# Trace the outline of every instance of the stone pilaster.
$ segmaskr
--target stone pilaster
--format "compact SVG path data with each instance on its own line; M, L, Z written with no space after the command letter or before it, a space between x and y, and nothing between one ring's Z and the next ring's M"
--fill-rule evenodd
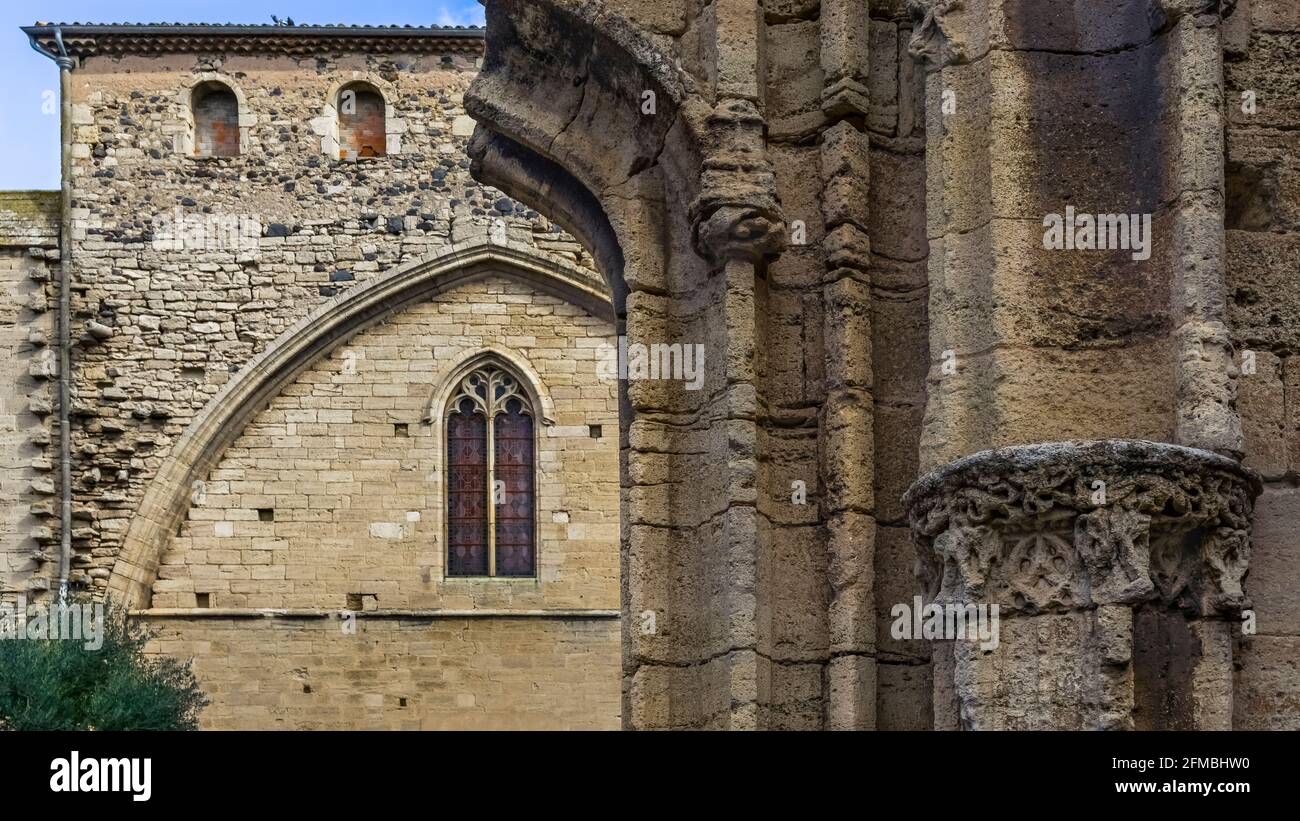
M759 565L772 537L762 522L760 443L761 384L755 367L759 304L755 281L763 265L786 246L786 228L766 143L766 123L763 113L764 39L766 34L760 5L742 0L721 0L705 30L716 59L713 83L716 100L705 119L702 134L702 171L700 191L690 206L694 250L711 265L711 276L722 279L711 287L721 295L721 392L711 400L710 415L725 428L720 531L723 573L717 581L725 618L722 629L729 650L725 676L730 708L725 727L732 729L759 729L762 723L761 706L771 695L764 692L771 680L770 661L761 651L771 592Z
M936 646L936 729L1041 729L1224 728L1231 713L1231 653L1227 650L1230 631L1247 603L1242 587L1250 556L1250 517L1261 482L1232 460L1205 451L1147 442L1115 440L1042 444L989 451L961 459L923 477L909 490L906 501L918 545L918 571L928 601L945 608L998 607L997 645L949 635Z
M1153 35L1165 32L1169 43L1167 73L1180 92L1169 105L1176 127L1170 130L1171 167L1177 198L1171 209L1171 312L1175 327L1177 401L1175 442L1240 457L1245 449L1240 418L1236 410L1237 376L1227 322L1225 259L1224 101L1222 17L1232 14L1237 0L1155 0L1149 8Z
M820 462L824 492L821 514L827 533L831 598L828 615L830 659L827 663L824 712L826 729L874 729L876 721L875 596L874 564L876 531L873 477L874 445L870 255L870 138L864 127L869 117L870 97L867 86L870 31L867 4L850 0L824 0L821 13L822 110L835 121L822 132L820 149L821 209L827 235L823 255L825 266L822 291L825 397L820 416Z

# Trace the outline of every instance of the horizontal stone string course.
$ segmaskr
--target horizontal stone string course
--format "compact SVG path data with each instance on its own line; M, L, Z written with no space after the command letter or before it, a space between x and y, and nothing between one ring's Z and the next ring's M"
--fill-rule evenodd
M130 615L137 618L160 619L178 618L189 619L201 618L222 619L338 619L352 617L359 619L405 619L414 620L532 618L551 619L618 619L621 612L617 610L593 610L555 608L534 610L485 608L458 610L390 610L332 611L313 609L188 608L150 608L130 611Z

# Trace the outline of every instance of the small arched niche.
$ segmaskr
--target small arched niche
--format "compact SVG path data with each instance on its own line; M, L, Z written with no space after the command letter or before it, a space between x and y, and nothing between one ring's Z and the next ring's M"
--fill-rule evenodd
M385 99L379 90L367 82L359 81L347 84L340 89L335 103L338 120L339 159L347 160L387 156L387 123Z
M372 72L352 72L350 76L333 84L325 94L321 114L311 120L311 129L319 136L322 154L334 161L356 161L361 159L400 155L402 151L402 135L408 130L406 121L397 117L393 103L399 96L394 85Z
M196 84L191 91L190 102L194 128L193 147L194 157L234 157L239 155L241 142L239 101L233 89L220 81L208 80Z

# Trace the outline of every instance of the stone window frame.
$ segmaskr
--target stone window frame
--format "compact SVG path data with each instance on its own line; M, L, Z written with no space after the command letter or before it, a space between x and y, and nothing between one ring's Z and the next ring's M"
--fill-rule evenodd
M444 583L461 583L480 584L484 582L534 585L540 583L543 548L541 536L541 489L543 469L540 444L546 435L545 429L555 425L553 400L535 369L522 355L496 344L489 344L480 349L463 354L440 373L435 383L436 387L426 403L422 420L434 438L439 467L435 491L440 524L443 564L442 579ZM529 576L491 576L450 575L450 521L446 492L450 465L447 436L447 424L451 402L460 392L464 379L474 372L493 367L512 377L529 406L529 410L534 419L533 436L534 471L533 482L533 574ZM489 554L490 568L495 559Z
M328 89L320 116L310 122L313 133L320 137L320 152L334 162L362 162L383 161L386 157L402 155L402 135L408 132L407 120L398 117L394 102L398 97L396 86L372 72L353 71L349 78L336 81ZM340 156L339 126L337 101L344 90L353 85L367 86L384 100L385 134L385 157L350 158L346 159Z
M183 157L196 160L231 159L236 157L218 157L200 156L195 153L196 139L196 129L193 111L194 94L200 86L211 83L219 84L229 89L235 96L238 108L239 150L237 157L244 157L249 153L251 146L251 130L257 123L257 116L249 107L246 95L234 78L221 72L205 71L197 72L179 89L175 98L176 114L173 122L164 125L164 131L172 134L173 152Z

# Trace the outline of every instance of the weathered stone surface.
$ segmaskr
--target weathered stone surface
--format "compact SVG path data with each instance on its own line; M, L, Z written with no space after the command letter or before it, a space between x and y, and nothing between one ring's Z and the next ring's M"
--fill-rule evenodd
M1251 555L1249 522L1262 482L1230 459L1202 451L1144 442L1051 443L990 451L966 457L922 478L907 494L910 518L920 545L919 576L927 603L1000 609L1002 631L996 647L967 636L953 636L953 686L964 728L982 729L1178 727L1215 729L1229 726L1232 657L1227 629L1249 604L1242 586ZM1039 647L1032 661L1023 655L1026 643ZM1134 635L1143 641L1130 652Z
M1300 467L1300 299L1293 270L1300 227L1300 22L1288 1L1231 2L1115 0L1068 4L1007 0L666 0L488 0L486 41L460 34L446 50L309 46L310 27L199 53L181 37L154 51L124 37L99 37L73 71L73 584L151 593L155 605L332 608L532 608L622 608L622 704L611 709L610 619L451 623L367 621L376 645L436 666L478 643L501 668L467 662L471 694L381 660L379 682L347 705L301 692L300 668L333 683L365 656L320 637L329 661L290 666L310 628L259 620L258 637L287 658L265 665L218 620L168 614L163 652L195 652L220 701L210 726L250 726L270 720L336 726L607 726L742 729L1286 727L1299 607L1289 578L1293 484ZM442 509L438 439L424 407L440 361L489 346L527 357L549 392L556 417L539 443L541 574L529 584L452 584L441 576ZM0 233L12 232L11 298L0 327L10 354L0 440L12 470L0 484L0 585L49 590L59 508L56 422L58 263L52 217L20 213L0 198ZM219 447L182 467L187 426L212 419L298 324L449 246L530 247L601 271L614 311L603 319L532 280L484 278L379 307L386 321L323 340L298 370L271 378ZM891 609L919 591L1008 608L998 649L890 635ZM702 346L699 384L632 379L619 388L594 376L597 347L619 333L633 342ZM1045 246L1045 218L1068 212L1151 217L1147 251ZM199 81L231 84L240 157L196 159L188 90ZM384 99L383 156L347 161L335 94L360 79ZM169 245L165 222L178 217L255 217L239 247ZM911 519L923 534L923 579L914 579L903 490L930 470L918 487L945 498ZM977 479L963 472L972 453L1025 444L1040 462L986 456ZM527 701L517 646L538 646L536 701ZM1261 634L1233 639L1246 594L1254 596ZM1144 439L1161 445L1049 446L1070 439ZM1237 469L1240 457L1269 483L1254 517L1255 478ZM267 685L252 699L231 683L259 673Z
M310 619L265 619L159 616L145 620L160 634L149 646L152 651L194 660L194 674L214 703L201 714L202 728L228 730L281 729L344 730L359 727L395 730L610 730L619 726L618 678L602 667L618 653L618 620L415 618L392 619L358 615L355 635L343 633L338 617ZM556 653L537 654L538 647L556 647Z
M877 667L877 729L887 731L918 731L932 729L934 725L931 695L933 687L930 665L881 663Z
M1256 545L1247 586L1257 617L1257 628L1262 635L1300 635L1300 590L1296 586L1294 569L1300 558L1300 489L1270 486L1258 500L1255 527L1252 535Z
M1248 355L1254 358L1254 373L1243 373L1239 381L1238 407L1242 416L1246 453L1243 464L1259 472L1267 481L1284 478L1288 468L1287 407L1283 379L1283 360L1268 351L1250 351Z
M1234 702L1233 727L1242 730L1300 730L1300 637L1291 636L1258 635L1238 643L1237 650L1240 666L1234 677Z

